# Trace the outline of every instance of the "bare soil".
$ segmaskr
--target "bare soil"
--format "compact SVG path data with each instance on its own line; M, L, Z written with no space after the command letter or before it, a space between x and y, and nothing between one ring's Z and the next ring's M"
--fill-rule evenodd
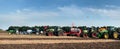
M4 44L0 45L0 49L120 49L120 42L100 42L96 43L66 43L68 44L64 43L52 44L6 44L8 45Z
M90 38L86 38L71 36L45 36L41 35L43 36L39 35L8 35L7 33L3 34L5 33L0 33L0 49L120 49L120 40L108 39L102 39Z

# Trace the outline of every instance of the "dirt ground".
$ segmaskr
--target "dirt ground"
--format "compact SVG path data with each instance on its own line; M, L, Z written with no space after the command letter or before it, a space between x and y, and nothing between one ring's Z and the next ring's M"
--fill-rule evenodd
M120 49L120 42L101 42L103 43L99 42L97 43L66 43L68 44L64 43L52 44L8 44L6 45L7 44L2 44L0 45L0 49Z
M2 33L0 33L0 49L120 49L120 40L110 39L102 39L90 38L86 38L71 36L45 36L41 35L43 36L39 35L10 35Z

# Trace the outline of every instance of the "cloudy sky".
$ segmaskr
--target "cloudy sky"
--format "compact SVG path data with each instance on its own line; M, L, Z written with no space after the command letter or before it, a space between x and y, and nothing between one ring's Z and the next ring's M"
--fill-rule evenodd
M41 25L39 26L44 25L52 25L63 26L67 26L65 25L71 26L72 23L74 23L74 25L79 26L110 26L108 25L115 26L120 26L120 0L0 0L0 28L5 29L7 29L7 27L15 25L16 26L21 26L25 25L28 26Z

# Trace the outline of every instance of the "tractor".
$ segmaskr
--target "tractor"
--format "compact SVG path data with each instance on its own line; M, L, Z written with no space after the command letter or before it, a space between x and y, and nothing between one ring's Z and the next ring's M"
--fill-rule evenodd
M16 32L17 31L13 28L9 28L7 31L10 33L8 34L15 34Z
M46 35L49 36L62 36L64 32L63 31L61 28L62 27L54 26L49 26L47 30L46 31Z
M62 28L64 31L64 36L73 35L80 37L81 31L82 30L77 27L73 27L65 26L67 27L62 27Z
M19 34L32 34L27 32L27 31L32 29L30 28L32 27L27 26L23 26L19 28Z
M26 33L34 34L38 35L43 33L44 30L44 26L35 26L33 27L29 27L31 28L27 29L28 32Z
M90 37L91 31L90 33L91 29L91 28L84 26L80 26L77 28L81 29L81 33L80 36L86 38Z
M31 27L32 33L33 34L39 35L40 33L40 26L33 26L35 27Z
M100 33L98 31L99 27L95 27L93 26L91 27L89 33L90 31L90 37L95 38L97 38L97 35Z
M99 33L97 36L99 37L97 38L103 38L108 39L109 38L109 34L107 28L105 27L101 27L98 29Z
M35 27L37 32L36 31L37 36L38 34L42 34L45 35L46 33L47 28L48 30L48 26L37 26Z
M112 38L117 39L119 35L118 34L119 31L118 31L116 27L112 26L107 26L107 29L109 34L109 38Z
M111 26L107 26L105 27L98 28L100 29L98 30L99 32L98 36L97 34L98 38L106 38L104 39L113 38L115 39L118 38L118 32L117 32L115 27Z
M17 34L19 32L19 28L21 27L15 26L10 26L7 31L10 33L8 34Z

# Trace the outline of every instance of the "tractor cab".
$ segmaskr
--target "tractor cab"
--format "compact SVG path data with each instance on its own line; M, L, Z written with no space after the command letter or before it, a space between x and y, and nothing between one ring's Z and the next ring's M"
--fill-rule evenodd
M113 26L108 26L107 29L109 32L110 33L117 31L115 30L117 29Z

